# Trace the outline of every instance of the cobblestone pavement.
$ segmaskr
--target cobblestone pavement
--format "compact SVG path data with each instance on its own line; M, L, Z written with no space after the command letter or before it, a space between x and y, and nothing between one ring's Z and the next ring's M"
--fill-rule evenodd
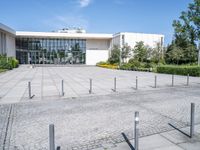
M64 100L58 100L22 102L12 105L11 115L9 119L10 121L7 131L6 142L4 142L5 149L33 150L38 149L48 149L48 124L55 123L56 145L60 145L62 149L79 149L84 150L82 149L108 148L108 149L123 141L121 134L124 131L130 139L132 138L133 120L135 110L140 112L140 136L145 136L163 132L173 129L167 123L172 123L179 127L183 127L187 126L189 121L190 103L195 101L196 107L196 124L200 124L200 94L199 92L200 86L194 87L186 87L159 89L151 91L139 91L136 93L114 94L103 96L76 98L72 98ZM5 109L5 114L9 113L10 105L4 105L6 104L0 106ZM5 118L3 114L1 118ZM0 139L4 141L3 137Z
M133 137L133 120L135 111L140 111L140 137L172 130L168 123L172 123L179 127L186 127L189 123L190 102L196 103L196 117L195 115L196 124L200 124L200 87L200 78L190 78L190 85L186 87L186 77L180 76L175 76L175 87L170 87L171 81L171 75L157 74L158 78L158 88L151 88L154 84L154 78L155 74L151 73L133 72L127 71L111 70L94 67L62 67L36 68L32 69L27 66L23 66L18 69L6 73L0 74L0 139L0 149L9 150L44 150L48 149L48 125L52 123L55 124L56 145L60 145L63 150L73 150L78 149L82 150L86 149L107 148L115 147L117 143L124 141L120 133L124 132L131 140ZM32 80L32 89L35 95L33 99L29 100L27 96L27 82ZM61 79L65 79L65 96L60 98L60 85ZM88 79L93 77L93 93L88 95ZM135 76L139 76L139 90L133 90ZM112 92L113 79L116 75L117 79L117 93Z

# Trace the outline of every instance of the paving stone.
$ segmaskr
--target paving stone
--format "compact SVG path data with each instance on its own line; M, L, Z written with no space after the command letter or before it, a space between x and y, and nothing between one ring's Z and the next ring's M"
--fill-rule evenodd
M157 74L159 83L157 89L150 87L153 85L154 73L114 70L92 67L37 67L33 69L22 66L21 67L5 74L0 74L1 81L0 83L0 109L5 111L5 114L0 115L0 130L4 131L8 118L6 114L9 112L9 104L13 104L13 111L11 116L12 120L8 128L9 132L7 147L11 149L23 149L27 150L44 149L48 149L48 124L55 123L55 129L56 143L63 149L115 149L117 150L126 145L120 143L125 141L120 133L125 132L129 139L133 139L133 129L134 111L140 111L140 138L152 135L154 135L154 139L159 138L156 140L147 139L142 145L147 146L152 144L152 148L172 146L170 140L173 141L176 137L177 143L185 141L175 136L170 138L167 134L159 135L155 134L173 130L167 123L172 123L181 128L189 125L190 115L190 103L195 101L196 107L196 114L195 118L196 124L200 124L200 95L199 91L200 87L200 78L191 77L190 81L192 82L190 87L183 86L186 80L184 76L176 76L175 88L171 88L170 83L171 75ZM33 99L29 99L27 86L28 80L33 84L32 93L36 95ZM89 78L93 78L94 86L94 94L88 94L89 84ZM65 97L60 97L61 80L65 79ZM140 90L136 91L131 88L135 83L135 76L138 76ZM117 76L117 92L115 93L110 90L113 88L113 78ZM14 87L17 87L20 92L16 92ZM5 139L1 136L1 142ZM23 85L25 86L21 89L19 87Z

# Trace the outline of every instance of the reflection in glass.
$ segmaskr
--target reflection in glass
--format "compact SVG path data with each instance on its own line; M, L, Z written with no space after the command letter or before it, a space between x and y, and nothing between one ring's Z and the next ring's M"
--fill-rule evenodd
M85 64L86 41L85 39L55 39L35 38L16 38L17 59L19 60L21 64L27 64L31 63L36 64Z

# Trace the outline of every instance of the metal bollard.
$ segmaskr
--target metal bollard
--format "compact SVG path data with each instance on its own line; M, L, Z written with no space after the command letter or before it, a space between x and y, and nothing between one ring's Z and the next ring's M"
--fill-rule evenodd
M55 150L55 137L54 128L54 124L50 124L49 127L49 150Z
M90 79L90 85L89 94L93 93L92 92L92 79Z
M189 86L189 73L187 76L187 86Z
M136 90L138 90L138 77L136 75Z
M134 144L135 150L138 150L139 144L139 112L137 111L136 110L135 115L134 129Z
M28 85L29 95L29 99L33 98L32 97L31 92L31 82L29 80Z
M172 88L174 85L174 73L172 76Z
M64 94L64 80L62 80L61 85L62 92L62 96L64 96L65 92Z
M56 150L61 150L61 147L59 146L57 146Z
M154 87L157 88L157 76L155 74L155 83Z
M116 92L116 76L114 79L114 87L113 91Z
M191 103L191 112L190 125L190 137L192 138L194 135L195 119L195 103Z

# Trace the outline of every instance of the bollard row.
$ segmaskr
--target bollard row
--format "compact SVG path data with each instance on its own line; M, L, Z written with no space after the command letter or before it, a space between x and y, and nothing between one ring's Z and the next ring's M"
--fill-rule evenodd
M28 94L29 99L31 99L36 95L32 95L31 82L28 82L28 92L29 96ZM91 79L89 79L89 94L92 94L93 92L93 80ZM62 80L61 83L61 91L60 93L62 93L59 95L63 96L65 95L64 84L64 80ZM117 92L117 79L115 76L114 81L113 87L112 91L114 92ZM138 76L136 76L135 84L135 88L133 89L138 90L139 86L138 80ZM158 87L157 82L158 79L156 75L154 77L154 86L152 87L156 88ZM172 77L171 86L174 87L175 83L175 77L173 73ZM189 86L189 77L190 79L189 73L187 76L186 85Z

